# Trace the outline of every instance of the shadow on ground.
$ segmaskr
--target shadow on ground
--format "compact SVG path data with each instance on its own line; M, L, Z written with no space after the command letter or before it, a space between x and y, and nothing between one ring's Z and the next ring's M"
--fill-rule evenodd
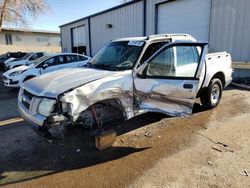
M0 71L0 98L3 102L3 100L13 99L17 98L18 93L19 89L17 88L9 88L4 86L2 78L2 74L5 72Z
M149 148L117 147L113 147L103 151L98 151L95 147L93 134L81 128L74 128L69 130L64 141L58 141L54 143L48 143L40 140L40 138L29 128L25 122L21 122L0 127L0 152L0 185L4 185L28 180L52 174L69 170L81 169L122 158L134 153L140 152ZM134 118L128 121L114 122L111 126L116 130L118 135L121 135L142 127L161 120L164 118L170 118L165 115L156 113L148 113ZM196 103L194 113L198 113L206 110ZM20 173L17 177L14 173ZM39 175L35 173L39 171Z
M95 147L93 134L80 128L71 129L64 141L58 141L54 143L48 143L40 140L38 136L29 128L25 122L12 124L0 127L0 137L2 141L0 143L0 185L2 185L20 182L68 170L81 169L121 158L134 153L140 152L150 148L117 147L113 147L103 151L98 151ZM159 121L167 116L159 114L149 113L132 119L132 120L120 123L118 127L117 123L113 125L119 135L147 125L151 123ZM34 172L31 178L29 172L44 171L43 174L36 175ZM15 176L12 172L19 172L24 175ZM81 151L77 152L78 148Z

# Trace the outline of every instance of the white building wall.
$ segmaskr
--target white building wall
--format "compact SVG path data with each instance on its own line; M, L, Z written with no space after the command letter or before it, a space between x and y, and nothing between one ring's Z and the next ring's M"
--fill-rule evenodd
M40 51L45 51L49 53L56 53L61 52L60 35L59 33L44 33L23 31L19 31L9 30L3 29L0 33L0 54L2 54L8 52L23 51L21 52ZM6 44L6 34L11 36L12 40L12 44Z
M250 0L212 0L212 11L210 29L210 51L214 52L217 51L227 51L231 53L233 61L242 62L250 62L250 4Z
M73 24L66 25L60 28L61 33L62 47L62 51L65 52L72 52L72 35L71 30L74 28L81 26L85 26L86 32L85 30L86 36L86 50L87 55L90 55L89 41L89 37L88 30L89 30L88 23L88 19L84 20L82 20L77 22L71 23Z
M209 9L210 9L210 16L206 15L209 20L209 27L207 27L208 36L208 40L210 44L210 52L223 51L227 51L231 53L234 61L244 62L246 61L250 62L250 51L249 53L250 45L250 0L141 0L135 3L117 9L113 9L107 12L91 17L90 18L91 50L93 55L107 42L114 38L138 36L144 35L144 28L145 28L145 35L155 34L157 26L156 8L161 3L173 3L176 1L179 3L186 1L193 1L195 6L197 1L211 2ZM62 49L67 52L71 51L71 28L82 25L86 25L87 54L90 55L90 48L88 19L82 20L61 27L62 45ZM105 26L107 24L112 24L113 27L110 29ZM144 1L146 5L146 16L144 13ZM145 27L144 24L144 15L146 21Z
M90 18L91 28L90 26L91 33L91 37L92 55L93 55L106 43L111 40L115 38L127 37L142 36L143 34L143 1L141 1L136 3L117 9L113 10L109 12L96 16ZM106 24L111 24L113 28L108 28L107 29Z

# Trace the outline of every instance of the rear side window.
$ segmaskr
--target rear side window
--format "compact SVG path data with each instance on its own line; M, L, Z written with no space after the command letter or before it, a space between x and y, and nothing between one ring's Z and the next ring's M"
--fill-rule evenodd
M32 55L29 59L30 61L34 61L34 60L38 59L44 55L43 53L36 53Z
M78 56L79 60L81 61L85 61L89 58L82 56Z
M71 63L79 61L78 58L78 56L76 55L66 55L65 58L66 56L66 61L67 63Z
M45 55L42 53L38 53L37 56L37 58L43 57Z

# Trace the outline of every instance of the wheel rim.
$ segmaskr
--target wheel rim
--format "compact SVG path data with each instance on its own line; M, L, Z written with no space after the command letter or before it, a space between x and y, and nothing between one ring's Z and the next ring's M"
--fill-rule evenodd
M220 98L220 88L217 84L213 86L211 94L211 101L213 105L215 105L219 102Z

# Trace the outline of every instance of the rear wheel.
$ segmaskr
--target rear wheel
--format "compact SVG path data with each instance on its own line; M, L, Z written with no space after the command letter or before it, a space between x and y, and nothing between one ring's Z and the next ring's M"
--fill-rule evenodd
M201 97L201 101L202 105L206 108L211 109L215 107L219 104L222 94L222 88L223 88L221 80L217 78L213 78L215 79L212 79L207 89L202 93Z

